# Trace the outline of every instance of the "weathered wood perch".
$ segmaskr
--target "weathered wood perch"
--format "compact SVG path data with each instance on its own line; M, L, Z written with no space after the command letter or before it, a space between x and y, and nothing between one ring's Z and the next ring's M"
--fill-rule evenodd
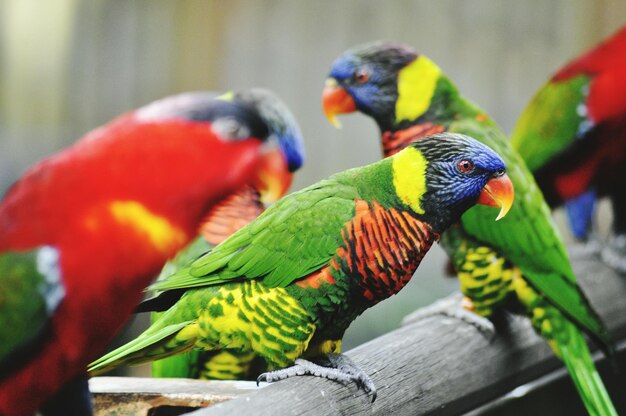
M95 377L90 380L90 388L94 394L94 406L97 415L148 415L155 416L187 413L194 409L206 407L219 402L232 399L245 394L251 389L258 389L255 382L247 381L205 381L186 379L170 379L119 377Z
M197 416L253 414L257 416L294 415L368 414L416 415L420 414L454 415L470 412L474 415L497 414L527 414L533 409L541 414L564 415L578 414L584 411L567 375L544 341L535 334L527 320L512 316L499 326L497 335L491 340L474 327L460 320L440 315L431 316L416 321L410 314L400 328L349 351L348 355L370 375L378 388L378 399L372 404L367 396L352 386L348 387L326 380L313 377L297 377L269 385L262 389L247 390L232 400L220 402L192 413ZM624 370L618 376L602 362L599 367L618 410L626 411L626 399L619 384L626 382L624 359L626 346L626 333L626 280L594 258L574 259L574 267L584 289L609 328L620 348L619 364ZM207 384L206 395L211 394L212 386L220 383ZM457 302L451 296L442 302ZM161 380L164 390L168 382ZM597 357L605 361L598 352Z

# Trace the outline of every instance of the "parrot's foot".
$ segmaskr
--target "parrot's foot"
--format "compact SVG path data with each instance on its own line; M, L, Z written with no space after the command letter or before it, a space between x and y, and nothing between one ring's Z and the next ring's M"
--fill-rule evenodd
M616 271L621 274L626 274L626 235L620 234L614 237L602 251L601 255L603 262Z
M571 258L575 259L580 258L586 258L591 256L595 256L600 254L602 250L602 243L597 238L591 237L585 241L579 241L573 244L569 247L568 252Z
M472 302L460 294L456 294L447 298L441 299L426 307L421 308L404 318L403 325L430 317L440 315L449 317L460 320L474 327L490 341L495 336L496 330L495 326L490 320L479 315L471 311L467 304Z
M372 402L374 402L377 395L376 388L370 377L349 358L342 354L327 354L327 355L316 358L317 363L300 358L295 360L295 364L290 367L274 371L263 373L257 378L257 386L260 381L273 382L295 376L310 375L329 379L345 385L356 384L358 389L362 390L367 394L372 394Z

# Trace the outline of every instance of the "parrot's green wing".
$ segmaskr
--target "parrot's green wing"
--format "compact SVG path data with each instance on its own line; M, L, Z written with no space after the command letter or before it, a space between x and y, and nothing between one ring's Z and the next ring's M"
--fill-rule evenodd
M46 328L55 310L63 298L65 292L61 280L58 265L58 252L50 247L43 247L26 252L5 252L0 255L0 320L0 366L10 365L17 350L26 348L30 345L36 343L38 338Z
M156 282L151 288L157 290L168 290L218 284L239 279L262 279L265 287L284 287L294 281L326 265L342 242L341 231L345 224L355 215L355 200L360 198L357 189L332 178L284 198L265 212L255 221L242 228L209 253L193 262L167 279ZM306 229L307 233L300 233L301 229Z
M203 255L211 251L215 246L208 242L201 236L199 236L183 249L178 252L175 257L166 263L157 277L156 281L161 281L166 279L173 274L174 274L180 269L199 258Z
M590 80L587 75L580 75L575 77L560 81L550 81L542 87L526 108L518 120L511 136L511 144L519 152L531 171L535 171L556 155L568 147L585 129L588 123L584 113L584 105Z
M466 212L462 218L463 227L469 235L494 247L498 247L506 257L519 267L530 283L550 300L553 304L609 347L611 343L602 323L597 315L592 309L576 282L565 248L560 239L547 206L543 201L542 195L529 173L523 169L524 162L505 140L503 141L495 124L482 123L469 119L451 124L450 132L456 131L476 137L498 152L506 162L507 172L515 187L516 198L513 205L506 217L496 223L492 221L493 215L487 211L493 208L477 205Z

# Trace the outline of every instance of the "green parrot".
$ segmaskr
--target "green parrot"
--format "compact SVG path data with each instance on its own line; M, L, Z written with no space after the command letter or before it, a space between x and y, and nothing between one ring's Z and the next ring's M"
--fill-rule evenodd
M524 159L533 173L550 207L564 206L567 213L572 234L581 245L575 246L575 252L600 253L604 262L621 273L626 273L626 179L622 173L626 157L626 34L625 25L620 30L591 49L581 54L556 71L535 94L518 119L511 134L511 143ZM613 208L612 236L608 243L601 242L594 234L592 229L596 200L601 197L609 197Z
M284 198L209 252L166 279L152 285L171 305L161 318L135 339L92 363L88 369L94 376L119 366L150 361L193 349L210 350L227 348L255 354L263 358L274 371L261 374L257 380L275 381L295 375L309 374L328 378L347 384L353 382L375 399L375 388L370 378L345 356L339 354L343 334L351 322L365 310L397 292L409 281L423 257L442 232L476 202L501 208L501 216L506 214L513 201L513 190L500 157L486 146L466 136L443 134L417 142L392 157L366 166L345 171ZM493 218L492 210L484 213Z
M262 186L249 185L225 199L213 208L200 227L200 235L163 267L158 280L166 278L188 263L210 250L240 228L254 219L264 211L266 205L271 205L286 193L292 181L293 173L303 165L305 157L304 143L301 131L295 117L283 101L269 90L258 88L244 90L227 93L217 98L249 105L269 128L269 140L278 143L280 152L271 162L265 182L272 182L274 186ZM262 362L255 360L256 355L232 350L205 351L194 350L152 362L152 376L205 379L227 379L231 380L250 378L252 373L257 367L262 368ZM146 301L141 303L135 311L140 312L164 310L158 302ZM152 317L152 322L157 320L161 314L155 312Z
M526 165L488 114L465 98L435 63L406 45L387 42L375 42L354 48L342 54L333 64L322 95L322 106L331 123L338 125L336 114L359 111L373 118L380 129L384 156L390 156L426 135L441 132L450 132L470 135L497 151L504 158L512 182L518 195L509 216L497 225L484 220L487 208L476 206L464 214L459 224L452 227L442 237L442 245L450 256L457 273L464 298L463 307L483 317L489 317L502 306L515 310L522 306L538 333L546 339L554 351L564 362L589 413L595 415L615 415L616 411L595 367L582 332L588 333L610 354L612 345L608 332L578 285L561 238L551 218L550 210Z

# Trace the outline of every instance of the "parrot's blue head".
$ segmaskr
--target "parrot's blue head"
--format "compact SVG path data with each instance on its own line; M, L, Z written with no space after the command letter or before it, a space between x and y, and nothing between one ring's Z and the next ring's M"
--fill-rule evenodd
M268 90L259 88L256 88L234 93L233 98L235 101L239 100L253 106L258 112L269 128L270 134L277 142L287 163L288 168L290 172L295 172L303 165L305 157L304 143L301 131L297 122L291 111L287 107L277 96Z
M261 201L266 204L270 204L276 201L286 193L293 179L293 173L302 166L305 158L304 144L300 129L292 113L282 101L273 93L265 89L255 88L227 94L223 97L237 103L241 103L253 108L268 128L270 136L265 149L265 156L262 163L259 183L256 187L261 196Z
M326 115L333 124L339 126L336 114L347 113L358 110L374 118L382 129L386 131L387 125L395 121L395 104L398 98L398 90L397 75L399 71L417 58L418 54L407 46L401 44L386 42L373 42L351 49L342 54L333 64L328 76L322 98L322 104Z
M444 133L425 137L413 143L404 151L395 155L394 159L406 158L406 150L410 152L417 150L415 158L420 159L423 166L423 176L425 180L425 189L418 199L415 211L433 217L426 219L437 229L446 229L450 221L456 222L465 211L477 203L500 208L499 219L506 215L513 202L513 186L506 173L505 165L501 157L489 147L470 137L458 134Z

